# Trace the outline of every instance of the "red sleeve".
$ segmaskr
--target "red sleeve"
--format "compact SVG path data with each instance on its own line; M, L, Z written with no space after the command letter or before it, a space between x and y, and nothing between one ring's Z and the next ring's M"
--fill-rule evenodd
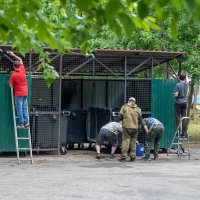
M24 65L21 65L21 68L24 74L25 73L26 75L26 70Z

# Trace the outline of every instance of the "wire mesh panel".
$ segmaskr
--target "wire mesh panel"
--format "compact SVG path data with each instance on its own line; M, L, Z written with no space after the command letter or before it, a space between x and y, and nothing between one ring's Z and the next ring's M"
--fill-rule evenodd
M141 108L142 112L142 116L143 118L152 116L151 115L151 80L146 79L139 80L141 79L136 79L132 80L127 80L126 91L126 103L130 97L135 97L136 101L136 104ZM143 127L141 125L141 128L139 128L138 135L138 142L144 144L145 142L145 136L146 138L145 132Z
M6 53L8 51L13 50L9 47L3 47L5 48L1 48L3 52L0 52L0 74L11 74L14 70L14 65L13 63L15 60L13 57ZM27 72L27 74L29 74L29 70L30 54L28 53L24 55L26 56L19 55L18 53L14 53L18 56L21 57L22 60L24 65Z
M123 105L124 101L125 90L124 89L124 80L108 80L107 87L107 107L110 108L119 110L122 105Z
M135 97L136 101L136 104L141 108L143 112L150 112L151 110L151 80L146 79L148 80L142 79L144 80L136 79L133 80L127 80L126 91L126 103L130 97Z
M92 76L93 74L93 58L89 57L87 57L79 55L69 55L67 54L62 57L62 73L66 78L75 77L83 77Z
M53 149L58 148L59 144L58 145L59 121L60 114L59 109L59 104L60 100L59 91L59 84L59 79L55 80L51 87L48 87L43 78L33 78L32 80L31 103L31 128L32 136L33 150L36 149Z

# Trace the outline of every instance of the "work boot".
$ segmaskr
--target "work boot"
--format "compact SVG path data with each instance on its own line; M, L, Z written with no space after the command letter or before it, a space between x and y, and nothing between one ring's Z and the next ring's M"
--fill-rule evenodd
M188 138L188 134L187 133L183 133L179 136L183 139L187 139Z
M111 154L110 157L110 159L113 159L114 158L114 154Z
M24 125L25 128L29 128L30 126L28 123Z
M97 153L96 158L96 159L100 159L101 155L100 157L100 153Z
M21 129L25 128L23 124L21 124L17 125L18 130L19 129Z
M144 161L151 161L150 157L144 157L144 159L143 157Z
M185 138L185 134L183 132L180 136L181 138Z
M120 162L126 162L126 158L124 157L120 157L122 158L118 159Z
M158 158L158 154L154 154L154 160L157 160Z
M136 159L136 157L130 157L130 162L134 162Z

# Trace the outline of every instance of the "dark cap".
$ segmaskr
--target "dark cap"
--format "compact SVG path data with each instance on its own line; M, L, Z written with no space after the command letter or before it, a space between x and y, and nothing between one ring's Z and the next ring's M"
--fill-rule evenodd
M14 62L14 67L18 67L22 64L18 61L14 61L13 64Z

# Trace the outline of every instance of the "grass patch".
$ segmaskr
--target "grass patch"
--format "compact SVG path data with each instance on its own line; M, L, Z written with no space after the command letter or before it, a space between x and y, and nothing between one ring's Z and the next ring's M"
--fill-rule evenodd
M200 144L200 123L199 121L195 122L194 120L191 120L189 125L189 129L188 132L189 130L190 141L193 142L197 143L199 142Z

